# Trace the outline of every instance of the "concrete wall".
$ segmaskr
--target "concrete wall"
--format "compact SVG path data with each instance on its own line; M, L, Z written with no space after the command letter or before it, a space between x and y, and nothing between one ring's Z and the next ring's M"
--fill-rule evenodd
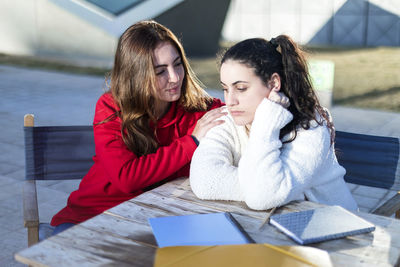
M19 55L38 56L69 61L75 64L111 67L114 55L119 36L124 32L127 27L140 20L149 19L154 19L171 28L183 41L187 53L192 56L213 56L218 49L221 32L230 0L220 0L216 2L212 0L148 0L117 16L111 14L88 2L80 0L0 0L0 53Z
M0 53L51 57L69 60L86 65L98 65L111 66L115 49L119 35L130 25L139 20L153 18L170 27L176 34L181 36L186 49L191 56L214 55L220 38L230 41L236 41L255 36L269 38L282 34L288 34L301 44L373 46L383 45L400 46L400 0L231 0L147 0L133 9L115 17L108 15L93 7L87 7L87 2L79 0L0 0ZM229 8L226 19L224 18L229 4Z
M350 46L400 46L400 0L254 0L250 1L244 0L233 0L222 32L223 39L230 41L236 41L251 37L260 36L269 39L280 34L288 34L295 40L303 44Z
M0 3L0 52L10 54L42 56L74 60L83 58L88 61L98 61L110 66L110 59L113 57L117 39L101 29L96 27L47 0L2 0Z
M236 41L253 37L263 37L269 39L280 34L287 34L297 41L302 43L307 42L332 15L337 8L347 0L256 0L249 1L243 0L232 0L231 6L226 19L222 34L223 39L229 41Z

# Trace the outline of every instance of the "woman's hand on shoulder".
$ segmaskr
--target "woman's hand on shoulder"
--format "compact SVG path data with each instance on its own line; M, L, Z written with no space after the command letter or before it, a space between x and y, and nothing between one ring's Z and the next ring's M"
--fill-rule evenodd
M271 101L276 103L279 104L285 108L287 108L290 106L290 102L288 97L283 93L278 91L272 90L271 91L268 97L267 98Z
M225 106L217 108L216 108L209 111L202 116L197 122L192 134L194 136L200 141L206 134L210 129L216 126L224 123L224 120L218 120L218 118L220 118L225 115L227 115L226 108Z

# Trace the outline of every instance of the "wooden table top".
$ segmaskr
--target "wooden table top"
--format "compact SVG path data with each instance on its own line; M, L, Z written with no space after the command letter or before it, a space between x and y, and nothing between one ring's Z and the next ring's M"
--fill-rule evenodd
M199 199L191 192L188 179L178 179L161 186L123 203L95 217L15 254L15 260L33 266L97 266L101 265L124 266L152 266L157 245L147 218L200 213L225 212L230 212L250 236L258 243L267 243L277 245L298 245L271 225L265 225L260 231L259 227L266 215L266 211L258 211L250 210L243 202L227 201L207 201ZM393 266L399 264L400 254L400 220L361 212L356 214L376 225L376 230L371 233L357 235L310 245L328 252L333 266ZM323 205L305 201L291 203L278 209L276 213L304 210L318 207Z

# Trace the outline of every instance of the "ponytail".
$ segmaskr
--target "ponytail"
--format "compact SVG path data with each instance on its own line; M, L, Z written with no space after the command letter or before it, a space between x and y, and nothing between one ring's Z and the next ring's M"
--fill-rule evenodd
M295 140L298 125L306 130L310 128L310 121L315 120L320 126L325 121L331 133L331 143L334 143L334 129L333 124L328 114L320 104L312 85L308 70L307 63L304 56L304 53L298 45L289 37L285 35L279 35L279 36L270 40L270 45L274 47L277 53L281 53L282 69L282 77L284 81L284 84L281 90L290 100L291 105L288 109L294 116L293 120L281 130L281 137L291 132L295 133L291 140L288 142ZM320 117L318 120L316 111Z

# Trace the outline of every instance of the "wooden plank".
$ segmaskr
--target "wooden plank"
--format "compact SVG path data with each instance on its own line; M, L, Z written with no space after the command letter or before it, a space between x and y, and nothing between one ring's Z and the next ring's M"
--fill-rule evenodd
M399 248L399 255L400 253L400 220L372 214L364 213L358 213L359 216L376 225L376 230L372 233L374 233L374 241L373 245L377 245L381 243L385 245L390 241L390 245L396 248Z
M97 231L77 225L67 231L61 233L48 239L29 249L20 252L16 255L16 259L26 264L30 264L34 265L39 263L45 266L97 266L102 265L125 266L152 266L156 248L144 245L133 241L129 239L108 234L102 231Z
M28 241L28 248L39 241L39 217L37 197L36 184L36 180L25 180L23 186L23 190L22 194L23 198L23 209L24 227L29 228L27 229L28 235L27 237ZM24 127L34 127L34 114L26 114L24 117Z
M99 231L105 234L110 235L116 236L116 237L129 239L138 243L152 247L157 248L157 245L153 234L151 229L149 225L144 223L131 220L117 216L109 213L105 213L91 219L80 224L81 226L94 231Z
M400 229L400 222L395 219L358 212L356 214L376 225L376 230L371 233L357 235L310 245L311 246L328 251L333 258L335 262L342 261L339 259L344 258L353 257L352 263L357 262L371 266L392 266L396 264L400 256L400 250L399 245L400 241L400 237L399 233ZM302 205L306 203L301 202L288 205L287 208L293 208L293 205Z
M193 205L195 204L180 199L166 198L158 194L148 192L146 195L142 195L109 210L105 214L111 216L115 216L115 220L118 219L122 225L124 220L128 220L136 225L134 227L135 232L139 233L139 237L134 234L130 233L129 238L143 242L149 242L149 244L156 244L149 241L151 239L143 239L145 233L152 235L152 230L148 223L148 218L156 217L203 213L220 212L220 210L207 206ZM292 241L273 227L268 227L267 230L260 231L259 228L262 220L256 220L250 216L232 213L246 232L248 232L255 241L268 240L270 243L283 245L292 244ZM104 216L98 216L90 220L91 225L95 221L102 219L105 220ZM98 225L107 225L110 222L99 222ZM83 225L87 226L89 222L85 222ZM103 227L103 231L106 229Z
M341 266L362 267L367 267L371 266L378 267L394 266L387 263L387 264L381 263L383 262L379 260L379 258L376 260L370 260L367 262L362 258L355 255L348 255L335 251L329 253L329 255L331 260L335 267L336 266Z
M259 228L262 222L253 218L243 215L232 213L232 215L238 222L241 226L250 236L256 243L266 243L276 245L293 245L293 241L285 235L280 232L274 227L266 224L263 228Z
M176 181L173 187L172 183L164 185L156 190L152 191L167 197L170 196L184 200L199 205L210 207L212 206L219 210L225 210L245 215L241 217L234 214L235 217L244 228L256 242L265 242L278 245L282 244L295 245L293 241L275 229L271 230L271 226L267 226L265 230L261 232L257 231L258 228L253 219L247 220L249 213L249 209L238 202L228 201L207 201L198 199L191 191L189 185L186 181ZM385 235L380 232L379 226L374 234L364 234L326 242L314 245L315 247L324 249L324 246L330 246L329 250L334 251L334 248L341 248L341 252L336 254L335 258L346 257L350 257L356 262L361 252L357 250L364 251L363 256L363 260L376 265L395 264L400 255L396 251L398 247L395 241L389 241L385 240L379 241ZM318 207L324 205L310 202L293 202L279 209L275 213L283 213L295 211L305 210ZM375 216L368 216L366 219L375 224L386 224L390 221L400 229L400 226L396 220L389 218L388 219ZM375 257L377 252L383 255L387 254L387 257ZM259 217L259 212L253 213L251 217L255 218ZM391 229L392 236L398 240L397 235L393 236L395 229ZM374 240L374 247L371 247L372 240ZM392 248L388 252L388 246Z
M23 211L24 225L27 229L28 237L27 235L28 247L36 244L39 240L39 217L37 197L36 184L36 180L25 180L23 184L23 190L22 194L23 200Z
M116 266L151 266L153 263L153 258L156 248L139 243L127 238L123 238L120 236L109 234L99 229L97 231L78 225L70 229L71 231L66 231L53 237L53 241L66 246L74 247L78 247L82 250L110 260Z
M171 187L170 184L166 184L160 187L159 187L152 191L152 193L157 194L165 198L171 198L175 199L184 200L185 202L192 203L193 206L198 206L207 207L216 211L223 212L233 212L239 214L245 215L261 220L266 215L266 211L261 211L251 210L246 206L244 202L228 201L220 201L202 200L198 198L193 194L191 190L188 191L182 188L176 187Z
M361 266L366 263L377 266L394 265L399 257L399 253L400 249L388 240L385 242L377 242L383 235L382 231L387 233L383 228L378 226L376 232L347 237L335 240L314 244L310 246L328 251L333 258L335 263L343 261L340 258L345 258L350 262L358 262ZM255 222L255 220L246 216L232 214L235 218L251 237L258 243L267 243L277 245L297 245L295 242L271 225L266 225L259 231L259 222ZM396 236L391 235L392 238L397 238L397 234Z
M373 213L378 215L389 216L396 214L397 216L397 213L400 209L400 193L398 193L395 195L390 199L382 205L376 209Z
M25 114L24 117L24 126L27 127L34 127L34 114Z
M36 181L34 180L26 180L23 184L23 206L24 226L27 227L38 227L39 223L39 219L38 210L37 200Z
M118 215L125 218L137 221L138 222L147 223L148 218L155 217L179 215L191 214L200 213L207 213L217 211L211 207L198 206L188 202L172 198L167 198L159 195L152 192L147 193L139 196L111 209L106 212L108 213Z
M45 240L29 248L16 253L15 255L15 259L20 262L30 266L36 266L40 267L47 266L67 267L76 266L99 266L103 265L112 264L111 260L88 253L77 248L71 247L67 247L62 244L57 243L49 240Z
M177 179L152 190L152 193L156 193L161 195L167 198L174 198L184 200L193 204L216 209L222 212L232 212L252 217L261 220L267 215L268 211L264 211L252 210L243 202L234 201L212 200L202 200L196 197L191 190L189 185L188 180ZM298 211L310 209L324 206L324 205L316 203L300 201L295 201L287 205L277 209L276 214L294 211ZM131 200L138 199L136 198Z
M101 229L102 232L117 235L150 245L157 246L150 226L147 221L147 217L138 212L132 212L131 207L137 208L137 206L128 205L124 205L116 209L111 210L81 224L81 226L91 229ZM259 230L260 222L247 216L232 214L244 229L255 241L262 242L270 241L269 243L284 245L289 245L294 243L274 227L268 225L265 229ZM153 213L147 210L146 214L151 217L164 216L168 216L175 213L167 212L162 214L158 213ZM195 208L187 212L190 214L197 213ZM208 212L215 212L212 210L201 210L201 213Z
M310 246L328 251L331 256L334 252L341 257L344 255L354 257L351 262L355 262L360 261L356 259L361 259L365 266L394 266L399 256L397 248L389 247L390 243L385 246L376 246L372 245L373 241L372 237L369 243L365 240L350 237L329 241L323 242Z
M39 242L39 226L28 226L27 229L27 235L28 247L29 247Z
M180 201L170 198L161 199L160 195L149 192L145 196L125 202L107 211L102 215L96 217L82 224L86 227L97 225L104 231L109 231L115 233L118 228L119 234L140 242L151 245L156 245L152 230L148 222L148 218L201 213L207 213L214 212L214 210L209 208L198 206L194 206L190 203ZM129 233L124 229L130 229ZM115 228L111 229L107 225Z
M33 250L27 249L16 255L16 259L27 264L45 264L51 266L60 266L59 262L63 262L64 258L69 257L65 266L88 265L103 265L134 266L142 265L151 266L156 248L156 243L151 228L148 223L148 218L154 217L229 211L249 235L258 243L266 243L278 245L298 245L271 225L265 225L262 229L258 228L268 212L262 211L255 211L248 209L244 203L231 201L207 201L198 199L191 191L187 180L176 180L121 204L89 220L39 244L39 249L33 246ZM392 218L363 213L356 213L361 217L376 225L376 230L372 233L358 235L311 245L313 247L328 251L334 266L392 266L397 264L400 256L400 221ZM324 205L304 201L306 202L293 202L276 210L276 213L304 210L319 207Z
M238 212L238 215L234 213L235 217L243 227L256 242L264 242L279 245L296 245L293 241L281 233L273 227L269 226L263 231L258 231L259 222L255 221L253 217L259 217L259 212L253 213L252 219L248 217L249 210L238 202L220 201L206 201L196 198L192 192L187 190L185 187L179 187L172 188L168 185L153 191L167 197L169 196L173 196L179 199L187 201L197 205L202 205L208 207L213 207L219 210L225 211ZM325 243L333 242L337 244L332 247L341 248L346 248L346 245L351 247L348 249L343 249L343 252L339 253L337 257L340 258L341 255L353 258L354 262L360 254L353 246L354 245L363 250L370 245L372 234L364 234L337 240L324 242ZM393 251L390 255L393 255L386 260L384 257L377 257L383 260L376 260L374 249L375 249L384 255L388 245L394 246L393 244L387 243L382 243L381 246L372 248L367 250L364 260L368 259L368 262L376 264L386 264L387 262L394 264L396 259L399 255ZM293 202L278 210L277 213L283 213L309 209L319 207L324 205L309 202ZM376 223L376 217L372 216L369 216L369 221ZM318 248L323 248L323 244L318 244L314 246ZM239 214L246 214L240 217ZM370 257L367 255L374 255Z

